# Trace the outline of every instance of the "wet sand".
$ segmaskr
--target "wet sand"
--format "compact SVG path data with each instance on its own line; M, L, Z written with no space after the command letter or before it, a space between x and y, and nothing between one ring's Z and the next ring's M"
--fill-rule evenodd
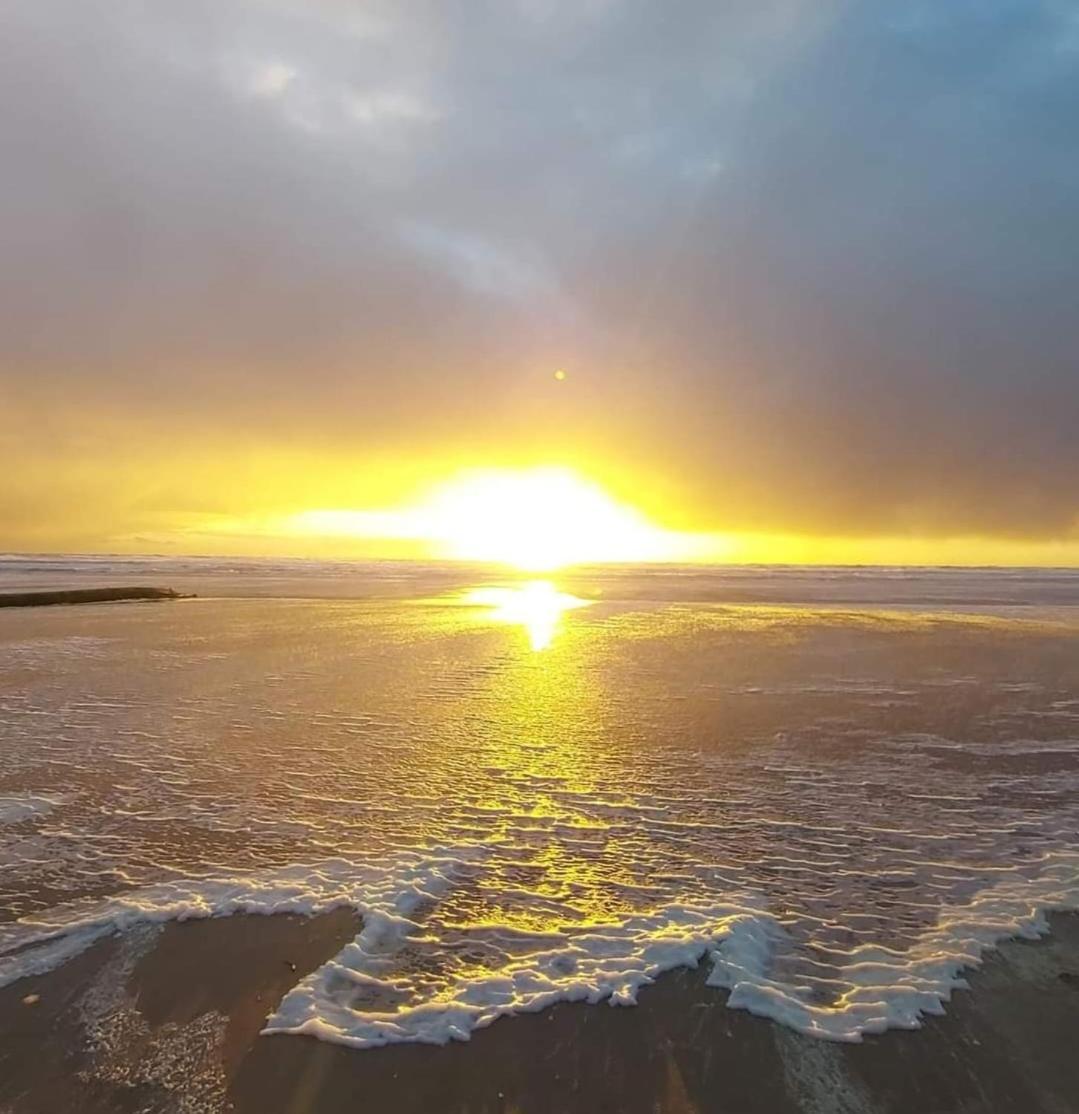
M1070 1114L1079 1096L1079 916L1056 916L1051 935L1040 942L1008 942L970 977L972 990L956 993L945 1017L929 1019L919 1032L890 1032L853 1046L813 1040L725 1005L725 993L703 986L704 971L675 971L643 991L636 1009L570 1004L498 1021L466 1042L437 1047L402 1045L362 1052L294 1036L258 1036L262 1021L289 987L339 949L358 930L355 914L344 910L318 917L250 916L142 928L100 943L59 970L0 990L0 1110L13 1112L239 1111L248 1114L351 1111L564 1113L803 1114Z

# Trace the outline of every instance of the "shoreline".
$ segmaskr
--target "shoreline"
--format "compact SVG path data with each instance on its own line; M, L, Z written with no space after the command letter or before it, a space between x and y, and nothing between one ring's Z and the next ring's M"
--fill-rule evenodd
M18 1114L59 1109L107 1114L131 1109L232 1111L247 1114L316 1110L330 1114L362 1108L420 1114L425 1111L622 1112L805 1114L968 1114L1012 1111L1060 1113L1079 1090L1079 1066L1072 1048L1079 1021L1079 914L1052 913L1050 936L1001 942L969 976L970 988L954 994L944 1014L911 1031L893 1030L852 1045L809 1037L727 1005L727 992L704 986L705 967L668 972L642 991L637 1007L561 1003L539 1012L513 1015L446 1045L399 1044L365 1051L287 1034L259 1035L265 1018L288 989L335 954L358 931L355 911L342 909L316 916L246 915L143 926L103 940L55 971L21 980L0 991L0 1109Z

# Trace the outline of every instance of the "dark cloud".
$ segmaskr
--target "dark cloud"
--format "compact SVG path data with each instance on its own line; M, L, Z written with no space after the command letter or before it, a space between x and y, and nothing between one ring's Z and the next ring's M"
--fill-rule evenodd
M5 6L0 94L0 376L7 471L33 446L34 481L45 492L49 442L101 413L210 442L224 435L407 453L418 445L497 456L500 446L609 458L662 476L695 510L698 525L787 531L1068 536L1079 513L1079 142L1079 21L1070 5L1051 1L872 4L782 1L722 4L539 0L492 4L226 2L153 5L121 0L18 0ZM571 366L571 388L552 398L546 368ZM86 453L125 466L114 435Z

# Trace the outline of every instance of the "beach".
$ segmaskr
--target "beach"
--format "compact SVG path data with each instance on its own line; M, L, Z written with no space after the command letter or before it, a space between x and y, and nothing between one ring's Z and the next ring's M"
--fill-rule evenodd
M0 618L0 1110L814 1111L1066 1111L1077 1084L1070 1050L1079 1020L1079 742L1079 575L1062 571L862 570L580 570L548 582L466 567L83 560L7 562L2 588L47 591L134 582L166 585L194 598L8 609Z
M852 1045L815 1040L727 1007L696 971L673 972L643 991L635 1009L568 1004L498 1022L464 1042L438 1047L403 1045L360 1053L311 1039L257 1036L268 1003L334 952L356 928L352 918L344 914L320 918L250 917L172 925L146 939L108 941L59 971L0 990L0 1109L36 1112L199 1111L275 1112L336 1111L586 1112L776 1114L852 1114L1069 1112L1079 1087L1073 1039L1079 1022L1079 919L1054 917L1051 934L1042 941L1005 943L973 977L970 991L957 991L944 1017L931 1018L917 1032L889 1033Z

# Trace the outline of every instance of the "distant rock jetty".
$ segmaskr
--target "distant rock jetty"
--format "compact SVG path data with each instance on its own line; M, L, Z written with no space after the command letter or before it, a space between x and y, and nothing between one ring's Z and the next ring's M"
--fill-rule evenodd
M142 587L109 587L65 590L56 590L10 593L0 593L0 607L25 607L70 604L143 600L172 600L192 597L168 588Z

